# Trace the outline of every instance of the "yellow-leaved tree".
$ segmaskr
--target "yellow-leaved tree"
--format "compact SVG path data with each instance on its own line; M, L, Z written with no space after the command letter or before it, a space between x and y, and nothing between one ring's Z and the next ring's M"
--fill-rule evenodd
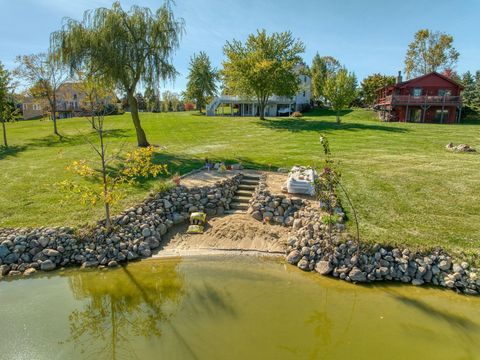
M95 205L100 203L104 206L105 214L105 225L108 231L112 227L110 211L111 206L119 200L125 187L120 185L134 185L142 178L155 177L161 173L168 174L167 166L163 164L157 164L153 163L154 147L150 146L143 148L138 148L123 155L120 150L113 154L107 153L105 122L106 105L103 99L97 97L93 101L92 115L87 118L96 134L97 141L92 141L89 137L85 136L86 141L92 149L95 155L94 159L74 161L67 169L78 175L95 183L95 186L88 186L75 181L64 180L58 185L69 193L68 197L74 196L79 198L83 204ZM101 94L100 91L94 93Z

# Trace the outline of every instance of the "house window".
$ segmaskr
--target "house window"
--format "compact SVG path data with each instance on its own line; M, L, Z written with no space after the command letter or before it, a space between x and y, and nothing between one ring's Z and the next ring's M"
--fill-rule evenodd
M32 109L37 111L41 110L41 106L38 104L33 104L32 107Z
M304 83L308 82L307 81L307 79L305 75L304 77Z
M435 121L437 122L441 122L447 120L449 115L449 110L447 109L443 110L439 109L437 109L435 113Z
M305 91L303 91L303 97L305 97Z
M422 95L422 88L413 88L411 91L411 95L415 97L418 97Z
M25 104L24 102L23 106L23 110L28 110L28 104Z
M451 96L451 90L449 89L439 89L438 92L438 96Z

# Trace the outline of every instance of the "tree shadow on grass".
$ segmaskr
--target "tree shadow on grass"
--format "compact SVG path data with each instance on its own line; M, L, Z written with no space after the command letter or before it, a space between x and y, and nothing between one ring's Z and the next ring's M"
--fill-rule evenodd
M8 147L0 146L0 160L4 159L4 158L16 156L19 153L26 150L27 147L25 146L10 146Z
M329 109L321 108L319 109L314 109L308 112L304 112L303 115L304 116L308 117L313 116L327 116L332 117L336 116L337 112ZM354 111L351 109L345 109L347 110L343 110L339 111L339 113L340 117L344 116Z
M86 133L81 133L74 135L69 135L57 136L52 134L45 137L39 138L34 139L28 143L27 143L26 147L55 147L80 145L84 144L88 144L87 139L95 143L98 143L98 135L93 131ZM109 130L105 130L105 137L108 141L109 138L125 138L130 137L129 131L126 129L111 129Z
M159 164L164 164L168 165L169 175L165 175L168 177L177 172L181 175L203 167L205 163L205 160L197 157L185 157L179 156L169 153L155 153L153 160L154 163ZM251 169L265 169L269 168L269 164L258 163L252 159L244 157L227 158L218 156L208 156L209 162L215 163L218 162L223 162L227 165L241 163L243 167Z
M404 128L385 125L354 123L342 123L338 124L334 122L328 121L297 119L284 119L274 120L257 121L258 125L274 130L284 130L292 132L310 131L321 132L326 132L338 130L345 131L356 131L369 130L399 133L404 133L409 131L408 129Z

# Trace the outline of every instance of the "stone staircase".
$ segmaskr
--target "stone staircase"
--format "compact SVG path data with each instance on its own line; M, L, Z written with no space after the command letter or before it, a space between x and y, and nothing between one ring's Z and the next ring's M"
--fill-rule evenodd
M260 176L256 175L248 174L244 174L242 178L235 194L230 205L230 210L228 210L224 213L231 214L245 213L249 207L249 202L260 180Z

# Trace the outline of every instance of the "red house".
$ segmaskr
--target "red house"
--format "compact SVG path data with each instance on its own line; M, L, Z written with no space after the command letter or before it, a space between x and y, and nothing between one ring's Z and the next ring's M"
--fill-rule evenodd
M436 72L431 73L406 81L402 81L401 76L401 71L399 73L396 84L384 87L378 90L378 97L374 109L378 111L380 119L384 121L414 122L435 123L450 123L459 122L461 115L461 93L463 86L451 79Z

